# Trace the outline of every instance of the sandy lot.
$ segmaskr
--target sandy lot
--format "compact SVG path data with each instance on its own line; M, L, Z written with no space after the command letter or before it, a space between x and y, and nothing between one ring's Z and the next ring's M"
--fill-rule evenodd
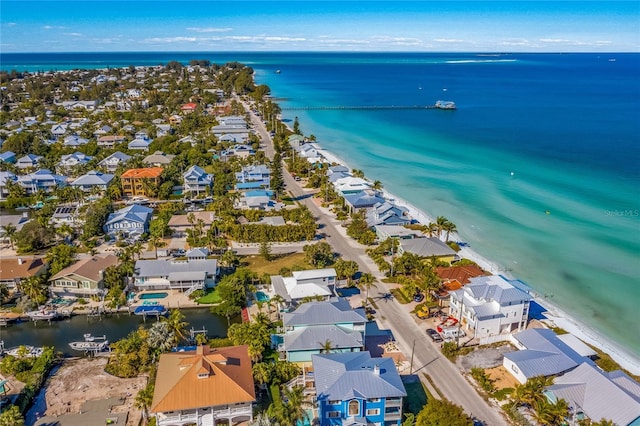
M502 366L500 366L485 370L486 374L494 381L494 386L498 389L511 388L515 388L519 383L512 374L511 374Z
M456 364L461 368L468 372L474 367L491 368L502 365L504 354L515 350L515 348L509 344L505 344L498 347L490 347L478 349L468 354L457 359Z
M45 414L52 416L74 413L79 413L82 405L85 401L118 397L124 398L124 405L113 409L115 411L129 411L128 425L138 425L142 413L133 406L133 401L139 390L146 386L147 378L143 377L128 379L120 379L105 372L104 368L108 361L108 357L98 357L67 360L50 379L47 385L46 396L47 409Z

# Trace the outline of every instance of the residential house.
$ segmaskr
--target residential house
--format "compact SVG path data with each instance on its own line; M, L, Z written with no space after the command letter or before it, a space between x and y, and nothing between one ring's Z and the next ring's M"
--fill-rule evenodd
M242 193L240 197L235 204L235 208L242 209L256 209L268 211L281 209L281 205L277 203L272 198L274 194L272 190L250 190Z
M152 141L146 133L136 133L135 139L128 143L128 149L133 150L143 151L147 151Z
M42 258L26 258L22 257L14 258L0 257L0 285L5 285L8 290L15 291L22 280L30 277L42 275L46 272L47 267Z
M7 151L0 154L0 161L1 163L14 164L16 163L16 154L11 151Z
M251 361L248 354L248 345L240 346L211 348L207 345L201 345L190 351L165 353L160 355L150 411L155 414L156 426L171 426L192 424L197 425L235 424L253 421L253 404L256 400Z
M371 189L371 183L364 179L356 177L351 176L347 176L339 179L334 182L334 187L337 192L342 196L358 193L366 190Z
M411 219L407 208L402 206L398 206L388 201L384 200L383 201L375 205L367 211L366 218L367 225L372 228L382 225L401 226L411 224Z
M97 190L101 192L106 191L108 185L115 176L112 174L108 174L93 170L73 181L70 185L78 188L85 192L91 192Z
M150 196L148 193L148 189L146 182L152 183L159 187L160 183L160 176L163 170L161 167L153 167L149 168L130 169L124 172L121 176L121 182L123 194L130 197L137 196Z
M172 230L174 236L178 237L182 237L186 235L186 230L194 228L194 225L202 221L202 225L208 230L216 218L215 213L208 211L203 211L201 212L193 212L188 214L178 215L172 215L168 223L168 227ZM191 223L189 219L191 215L193 215L193 219Z
M21 214L14 214L16 215L4 214L0 215L0 240L7 242L8 240L5 235L5 231L3 227L9 225L13 225L16 229L18 231L30 220L28 211Z
M39 162L43 157L38 155L32 154L28 154L18 159L16 163L16 167L20 169L29 169L33 168L34 169L39 166Z
M378 241L382 242L389 238L400 239L408 239L419 238L424 237L424 233L418 230L409 229L403 226L391 225L375 225L374 228Z
M142 161L147 165L155 167L163 167L171 163L171 162L175 157L175 155L165 154L161 151L157 151L152 154L146 157Z
M305 298L310 297L320 297L328 299L334 296L334 291L336 283L336 271L332 268L319 269L292 272L292 277L283 277L279 275L271 276L271 285L275 293L281 296L287 305L292 305Z
M346 298L334 298L324 301L303 303L293 312L283 314L283 333L274 337L278 351L282 353L288 362L309 363L312 355L322 353L325 349L323 343L329 341L331 345L331 352L358 352L364 350L365 326L368 320L363 308L353 309Z
M207 193L213 184L213 175L206 173L203 169L196 165L192 165L183 175L183 194L196 194Z
M356 193L345 195L344 198L346 206L350 209L351 212L357 211L361 209L368 209L385 202L385 199L379 196L373 191L362 191Z
M109 172L115 172L120 164L126 163L132 157L119 151L118 151L101 160L98 164L99 166L105 168Z
M172 260L139 260L136 262L135 269L134 285L138 291L151 290L177 290L188 295L197 290L214 287L216 283L216 278L219 273L219 268L216 259L204 259L196 260L192 259L184 260Z
M195 103L187 103L181 106L181 111L184 113L190 113L195 111L197 107L197 104Z
M57 163L56 168L58 173L65 174L70 174L77 167L88 163L94 158L79 152L74 153L61 156L61 160Z
M361 352L320 354L312 356L313 372L315 383L319 422L320 426L338 425L401 425L403 400L407 393L392 358L372 358L368 351Z
M173 128L168 124L164 123L162 124L156 124L156 133L157 137L160 137L169 135L173 134Z
M66 110L83 109L90 111L94 111L99 103L95 100L90 100L88 101L64 101L61 103L62 107L66 109Z
M450 293L450 314L455 318L459 318L463 326L482 341L492 338L496 341L508 339L510 333L525 330L527 325L530 302L532 298L526 285L518 280L510 280L500 275L490 275L471 278L470 283L461 289Z
M233 143L246 143L249 139L249 133L236 133L234 134L228 133L218 136L218 141L222 142Z
M98 138L97 143L98 146L106 148L114 148L116 144L126 142L127 138L126 136L118 135L106 135Z
M90 141L75 134L74 135L70 135L64 138L63 145L67 147L71 147L76 148L82 145L85 145Z
M261 187L269 187L271 174L271 171L266 165L262 164L260 165L255 165L247 166L243 167L241 171L235 174L236 181L239 183L255 182L259 182Z
M67 132L68 128L68 123L55 123L57 124L53 124L50 130L52 135L56 138L63 136Z
M463 285L469 284L471 278L487 275L485 271L475 264L470 264L472 265L443 267L436 267L436 273L442 282L452 281L453 280L457 281Z
M12 183L17 183L18 179L14 173L7 171L0 171L0 200L5 200L9 195L9 188Z
M50 193L59 187L66 186L66 178L63 176L53 174L49 169L42 169L32 173L18 177L18 182L25 190L28 195L34 194L40 190L44 191L46 193Z
M621 370L606 372L591 363L582 363L573 370L555 379L554 384L550 386L543 392L547 399L553 404L562 399L567 402L569 409L571 424L589 419L593 422L598 422L604 419L620 426L635 426L640 425L640 384Z
M572 370L584 362L592 362L589 358L582 356L561 339L553 330L540 328L532 328L511 336L511 342L520 350L504 354L503 365L520 383L526 383L528 379L538 376L553 376L565 373Z
M457 253L450 247L439 239L434 237L423 237L425 238L404 239L399 241L398 254L401 255L406 252L414 254L422 258L430 258L434 257L442 261L450 263L458 259Z
M226 160L231 157L246 158L252 155L255 155L255 151L250 145L242 144L237 144L221 152L221 159Z
M110 254L100 254L86 257L65 268L57 273L49 279L51 291L58 296L70 296L83 297L101 295L105 292L104 287L104 272L107 268L118 264L118 260L117 256Z
M77 227L82 221L78 212L79 208L76 204L57 205L49 221L56 228L61 226L64 224L68 225L72 227Z
M148 232L153 209L135 204L134 204L117 211L109 215L103 229L112 238L117 238L120 234L125 238L137 239L144 233Z
M113 131L112 127L108 125L103 125L94 131L93 136L97 138L99 138Z
M294 134L289 136L287 140L292 149L296 150L297 151L300 146L305 143L306 140L304 136L296 134Z

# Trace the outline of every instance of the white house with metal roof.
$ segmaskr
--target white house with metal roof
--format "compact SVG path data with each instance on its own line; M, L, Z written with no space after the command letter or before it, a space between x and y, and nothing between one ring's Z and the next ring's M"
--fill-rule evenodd
M318 408L319 425L323 426L336 425L398 425L402 424L402 412L403 398L408 395L392 358L372 358L368 351L354 353L331 353L312 356L313 371Z
M139 291L150 290L177 290L183 292L187 295L196 290L215 286L216 278L219 273L219 268L216 259L189 259L187 260L138 260L135 265L134 287Z
M540 328L532 328L512 335L510 341L520 350L504 354L503 365L520 383L526 383L528 379L538 376L552 376L568 372L584 362L592 362L589 358L582 356L559 338L553 330Z
M326 301L322 301L303 303L293 312L283 314L283 333L272 337L272 341L279 351L288 362L310 362L312 355L322 353L326 342L330 342L332 352L358 352L364 350L365 329L367 318L363 308L353 309L345 298L333 298Z
M70 185L78 188L85 192L90 192L95 190L104 191L106 190L108 185L114 177L114 175L92 170L86 174L77 178Z
M493 275L471 278L469 283L461 289L451 292L450 307L451 316L458 318L463 326L473 333L474 337L481 339L487 339L493 336L503 335L503 340L507 340L510 333L526 329L528 318L530 302L533 298L528 292L528 287L519 280L509 280L501 275ZM401 240L401 244L407 241L416 241L414 240Z
M66 177L54 174L49 169L41 169L36 172L21 176L18 176L18 182L25 190L28 195L34 194L40 190L41 190L49 194L59 187L66 186Z
M101 160L98 165L105 168L109 172L115 172L121 163L126 163L132 157L119 151L118 151Z
M110 214L103 228L105 233L109 234L111 238L116 238L120 235L126 238L131 238L136 239L149 230L149 225L153 211L153 209L143 206L134 204Z
M595 422L602 420L612 421L615 425L628 426L640 426L640 384L622 371L605 372L591 363L583 363L573 370L555 379L553 384L543 392L550 402L555 404L558 400L563 399L568 403L570 411L572 423L587 418Z
M333 297L337 274L334 268L326 268L320 269L292 272L293 277L271 276L271 284L274 292L282 297L287 305L295 304L298 301L307 298L315 297L328 298Z
M206 193L211 187L213 183L213 175L207 173L200 167L196 165L192 165L183 175L183 193L188 193L195 194Z

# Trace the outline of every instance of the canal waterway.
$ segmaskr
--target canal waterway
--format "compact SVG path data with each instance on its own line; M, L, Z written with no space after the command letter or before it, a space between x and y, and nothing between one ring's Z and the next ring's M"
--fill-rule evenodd
M56 351L68 356L76 356L83 354L72 350L69 346L70 342L84 340L83 335L89 333L95 336L105 336L109 342L114 342L126 336L141 325L149 327L158 319L154 317L147 317L145 322L141 316L131 315L125 312L94 317L89 317L85 315L77 315L64 319L50 322L40 321L34 323L30 321L23 321L0 328L0 338L4 343L6 349L21 345L44 346L53 346ZM192 327L196 330L206 328L208 338L227 337L227 319L210 313L208 308L181 309L185 317L185 321L189 323L188 330Z

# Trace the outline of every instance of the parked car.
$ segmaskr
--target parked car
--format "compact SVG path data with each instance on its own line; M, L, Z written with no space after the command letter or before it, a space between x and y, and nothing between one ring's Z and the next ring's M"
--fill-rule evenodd
M423 293L416 293L413 298L414 302L419 303L423 301L425 296L424 295Z
M435 342L442 342L443 340L439 333L434 329L428 328L430 329L426 329L426 331L430 338Z

